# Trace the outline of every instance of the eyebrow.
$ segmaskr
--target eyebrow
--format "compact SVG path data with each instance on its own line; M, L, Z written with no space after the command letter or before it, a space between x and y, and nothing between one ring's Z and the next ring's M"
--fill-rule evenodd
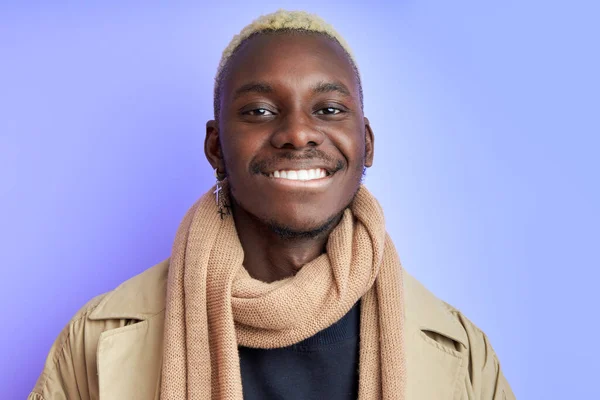
M246 84L245 84L235 90L233 98L234 100L245 94L252 93L271 93L275 90L269 84L262 82L251 82Z
M337 92L345 96L350 97L351 95L350 91L345 85L340 82L321 82L313 87L313 93L326 93Z

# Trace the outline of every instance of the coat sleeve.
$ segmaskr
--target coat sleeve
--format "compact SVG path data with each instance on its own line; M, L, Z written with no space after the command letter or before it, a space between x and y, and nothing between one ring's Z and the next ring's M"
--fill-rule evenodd
M469 374L472 391L476 399L485 400L517 400L501 369L499 360L486 335L482 331L463 315L459 314L462 323L466 330L470 345L469 366Z
M97 390L97 379L95 367L95 349L99 335L103 327L90 324L87 317L99 302L103 295L93 299L84 306L63 329L54 342L47 357L43 370L27 399L32 400L89 400L91 391Z

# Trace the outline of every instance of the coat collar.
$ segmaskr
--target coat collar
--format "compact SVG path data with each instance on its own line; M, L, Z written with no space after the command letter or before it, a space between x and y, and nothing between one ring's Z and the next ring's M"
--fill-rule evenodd
M162 353L166 292L169 258L124 283L104 297L88 318L95 320L118 319L135 319L141 322L102 332L97 349L97 363L100 400L114 400L128 398L151 399L158 400L160 396ZM461 384L465 379L469 339L450 306L438 299L409 274L404 271L405 330L406 334L407 376L406 398L423 399L454 400L464 398ZM424 331L434 332L460 343L462 348L448 348L431 339Z
M143 321L159 313L165 309L166 299L166 289L169 260L168 258L146 270L140 274L126 281L105 296L94 310L88 317L92 320L119 319L135 319Z
M468 338L464 328L453 313L455 310L450 306L435 296L405 270L404 271L404 297L406 319L413 322L421 331L427 331L434 332L447 337L459 343L466 348L468 348Z

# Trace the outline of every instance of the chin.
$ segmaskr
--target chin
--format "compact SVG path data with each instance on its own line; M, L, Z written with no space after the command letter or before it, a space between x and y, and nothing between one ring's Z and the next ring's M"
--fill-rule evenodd
M287 218L277 219L277 218L266 221L271 230L282 238L296 239L297 238L317 238L324 234L328 233L333 226L338 222L341 212L337 212L332 216L318 219L310 218L303 218L293 219Z

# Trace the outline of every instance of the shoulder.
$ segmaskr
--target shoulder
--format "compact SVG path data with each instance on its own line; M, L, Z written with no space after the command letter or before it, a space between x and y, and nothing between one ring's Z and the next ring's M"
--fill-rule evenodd
M55 340L48 354L42 371L28 399L49 399L62 396L68 398L75 396L80 390L80 386L89 386L88 382L82 382L81 377L88 366L94 362L94 354L92 350L100 335L104 330L109 329L110 323L89 323L89 316L109 293L105 293L93 298L87 303L74 315Z
M440 299L430 291L420 282L406 271L404 271L405 304L406 308L406 317L408 321L415 324L420 330L444 336L457 343L452 347L458 348L462 347L465 351L475 352L479 350L480 346L487 338L481 329L477 326L460 311L456 308L448 303Z
M74 333L77 326L87 325L85 327L97 326L98 330L105 330L114 327L115 323L109 321L119 321L117 325L127 324L128 321L141 321L164 310L166 298L166 287L169 259L166 259L145 270L139 274L125 281L113 290L97 296L88 301L73 317L66 327L70 327L67 335Z
M62 396L68 398L88 398L82 393L95 393L98 384L96 373L89 373L96 370L96 355L98 342L103 332L135 323L157 314L164 309L166 281L169 259L166 259L124 282L113 290L95 297L89 301L74 315L55 340L48 355L43 369L29 398L34 399L48 399Z
M502 398L513 399L514 395L502 372L497 354L494 350L487 335L458 309L437 297L411 275L404 271L405 305L407 325L429 340L433 341L450 353L459 355L467 362L462 365L467 369L468 386L471 393L477 394L476 398Z

